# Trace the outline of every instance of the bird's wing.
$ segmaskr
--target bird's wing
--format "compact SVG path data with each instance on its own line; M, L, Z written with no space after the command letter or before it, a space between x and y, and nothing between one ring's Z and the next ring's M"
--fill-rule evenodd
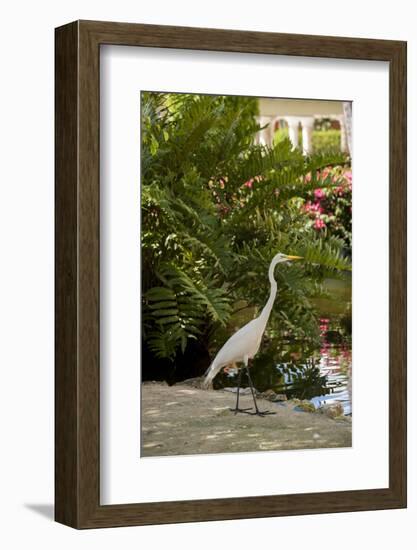
M244 361L247 356L249 358L254 356L258 350L263 331L262 325L258 317L246 324L230 337L218 352L206 373L204 384L207 387L222 367L232 363Z
M220 363L223 365L238 361L243 361L245 356L251 357L256 353L262 334L259 334L259 324L258 319L254 319L242 327L230 337L219 351L216 357L216 363Z

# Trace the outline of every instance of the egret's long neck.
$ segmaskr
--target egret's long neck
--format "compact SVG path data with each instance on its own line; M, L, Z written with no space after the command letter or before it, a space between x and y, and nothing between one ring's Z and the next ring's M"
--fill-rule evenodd
M271 286L270 295L268 300L261 313L260 318L263 321L265 328L268 321L277 293L277 285L276 281L274 277L274 272L277 262L273 260L270 265L269 270L269 279Z

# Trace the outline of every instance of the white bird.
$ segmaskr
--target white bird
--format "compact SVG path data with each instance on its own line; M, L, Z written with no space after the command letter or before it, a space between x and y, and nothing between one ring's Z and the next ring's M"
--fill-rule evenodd
M258 409L251 379L249 372L249 362L258 352L261 342L277 293L277 285L274 275L274 271L277 264L287 262L302 258L298 256L290 256L279 252L272 260L269 269L269 279L271 287L269 298L260 315L245 325L230 337L218 352L210 366L206 371L203 383L203 387L208 388L214 378L223 367L233 363L242 362L246 370L250 385L255 406L255 413L248 413L262 416L266 414L274 414L267 411L262 412ZM251 409L239 409L239 393L242 370L240 368L238 379L238 385L236 407L232 409L235 413L240 412L246 412Z

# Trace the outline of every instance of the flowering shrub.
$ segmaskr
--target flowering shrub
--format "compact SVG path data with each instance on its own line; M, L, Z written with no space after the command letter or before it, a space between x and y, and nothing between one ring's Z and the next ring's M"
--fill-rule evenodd
M317 231L328 232L333 235L340 237L345 241L347 248L351 249L352 221L352 173L350 168L338 166L337 167L327 168L316 174L317 179L323 181L324 187L316 189L312 192L310 197L303 203L303 209L308 216L309 224ZM304 178L306 182L311 181L311 173ZM329 181L334 184L329 186Z

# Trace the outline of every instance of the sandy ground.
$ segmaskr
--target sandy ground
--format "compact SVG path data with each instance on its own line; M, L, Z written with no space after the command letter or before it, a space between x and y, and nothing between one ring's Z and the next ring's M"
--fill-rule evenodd
M229 409L235 405L236 394L224 391L203 390L183 385L168 386L163 383L150 382L142 384L142 456L157 456L202 454L229 452L342 447L351 447L351 418L343 417L332 419L322 414L296 411L292 402L274 403L258 398L259 410L276 411L277 414L260 417L241 413L236 415ZM250 407L254 405L251 395L242 395L240 401L240 407Z

